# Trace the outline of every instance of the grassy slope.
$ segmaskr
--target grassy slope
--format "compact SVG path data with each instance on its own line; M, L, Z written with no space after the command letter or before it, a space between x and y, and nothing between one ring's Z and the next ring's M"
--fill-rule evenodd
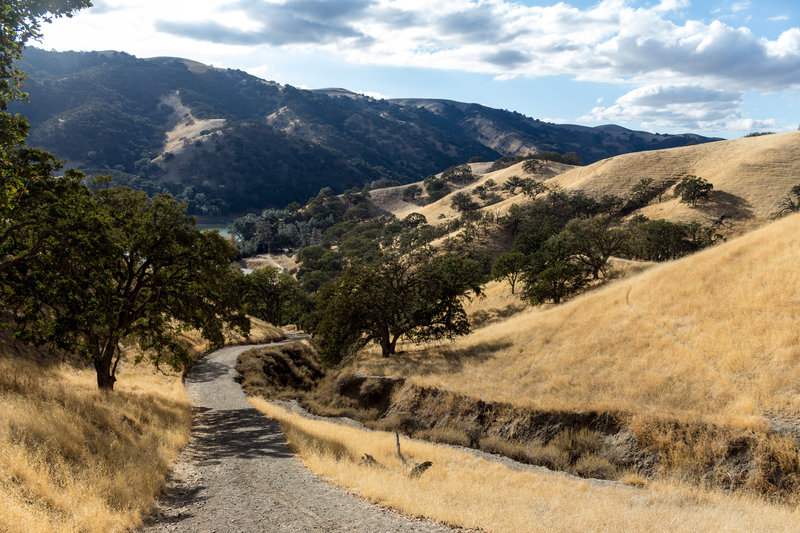
M142 367L124 367L116 390L112 395L97 391L93 369L81 370L62 364L46 366L5 355L0 358L0 468L0 530L32 532L68 531L104 532L126 530L139 524L164 484L168 466L189 438L191 415L180 378L162 376Z
M791 187L800 183L800 132L730 140L685 147L621 155L583 167L548 163L546 169L531 175L524 172L520 164L485 175L462 190L468 191L491 178L500 186L512 175L542 179L549 185L558 185L568 190L581 190L597 198L607 193L627 197L634 184L642 178L653 178L655 186L666 182L670 187L659 202L655 201L638 212L648 217L709 223L725 215L725 225L719 230L726 235L738 235L767 223L776 209L777 203L785 197ZM432 225L440 222L439 215L451 218L457 215L450 206L451 194L424 207L405 202L401 198L404 186L372 191L372 200L377 208L391 212L401 218L413 212L422 213ZM673 197L671 189L678 178L689 173L703 177L715 186L710 201L700 203L697 208L692 208ZM483 210L503 215L513 203L522 204L527 200L520 194L512 196L499 190L505 200Z
M479 330L454 345L464 352L473 347L510 344L507 348L485 355L489 361L467 367L458 374L431 375L415 381L483 398L552 409L586 410L607 409L696 417L737 424L760 424L765 411L800 414L800 335L795 327L800 316L800 269L796 268L800 245L800 215L795 215L693 256L659 266L556 307L532 309Z
M502 214L506 211L513 201L520 203L524 201L524 197L520 195L512 196L499 188L512 176L531 177L541 180L548 180L574 167L558 163L548 162L540 170L533 174L523 172L521 163L490 173L482 174L489 165L483 163L471 164L473 171L477 178L474 182L462 187L451 184L453 191L446 196L436 201L423 206L402 200L402 193L408 185L379 189L371 191L371 202L376 214L380 212L390 212L400 219L412 213L416 212L424 215L429 223L435 225L444 220L457 217L458 213L450 206L454 194L461 191L471 193L474 188L485 183L491 178L497 184L491 189L508 200L482 208L488 212L496 212ZM422 188L423 182L415 183ZM476 201L481 201L475 196Z

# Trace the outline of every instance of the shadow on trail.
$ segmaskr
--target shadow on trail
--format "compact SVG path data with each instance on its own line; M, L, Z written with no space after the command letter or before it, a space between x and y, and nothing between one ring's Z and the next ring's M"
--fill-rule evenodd
M187 378L187 381L197 383L213 381L229 372L229 367L222 363L206 360L201 360L196 366L192 368L191 372Z
M232 457L243 459L262 457L283 458L292 456L277 423L253 408L226 410L211 410L207 408L193 407L195 437L190 446L191 458L205 464L217 464L223 459Z

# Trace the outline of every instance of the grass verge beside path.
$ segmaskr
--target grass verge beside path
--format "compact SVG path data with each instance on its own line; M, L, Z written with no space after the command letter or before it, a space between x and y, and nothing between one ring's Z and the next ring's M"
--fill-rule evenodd
M503 465L487 461L468 452L444 446L405 439L401 441L403 454L412 462L432 461L434 466L416 480L408 479L396 453L394 437L391 433L368 431L324 421L308 419L259 398L249 398L255 407L280 423L289 444L308 467L338 485L346 487L375 503L397 509L409 515L424 516L453 525L495 532L542 531L766 531L796 531L800 518L800 510L786 506L772 505L754 497L721 493L657 482L647 483L644 488L579 479L559 474L513 470ZM359 457L367 452L388 469L358 466Z
M67 365L43 366L34 362L2 357L0 361L0 467L0 531L25 532L100 532L123 531L138 526L164 485L168 467L190 436L191 413L180 378L155 374L146 366L130 366L124 369L115 391L110 394L98 391L94 369L78 370Z
M180 376L161 375L145 363L135 365L131 363L136 352L128 351L121 364L114 393L107 394L97 390L95 370L90 367L80 369L49 356L41 349L17 344L4 332L0 332L0 508L0 532L103 532L126 531L139 526L163 489L169 466L189 439L191 431L191 409ZM228 344L273 342L285 338L280 329L254 318L249 338L229 332L225 337ZM183 339L192 354L197 357L208 349L207 343L195 332L189 331Z

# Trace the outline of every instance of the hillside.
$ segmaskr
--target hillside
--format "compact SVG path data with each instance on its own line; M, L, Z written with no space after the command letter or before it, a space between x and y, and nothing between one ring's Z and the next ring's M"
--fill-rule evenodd
M676 147L713 140L694 134L667 135L632 131L616 125L607 125L592 127L568 124L553 124L528 117L520 114L479 105L439 99L422 99L404 98L389 101L408 107L423 108L457 123L464 133L501 153L508 155L520 155L540 151L575 152L587 163L625 153Z
M782 414L797 418L800 413L800 339L794 325L800 317L800 271L796 267L800 244L800 215L793 215L733 240L680 260L656 266L638 275L554 307L538 307L489 325L454 345L457 350L477 352L488 346L501 346L495 352L471 354L483 363L469 364L461 371L413 378L415 383L450 390L477 398L551 410L602 411L606 410L665 415L755 427L769 427Z
M87 172L112 173L117 181L152 193L169 192L187 203L192 214L214 215L283 206L294 200L302 203L327 185L338 192L383 178L412 182L473 157L491 161L502 155L538 150L575 151L586 163L621 153L712 140L694 135L665 136L627 130L614 126L591 128L544 123L511 112L455 102L433 105L418 100L380 101L341 89L309 91L262 80L241 71L210 67L190 60L166 57L143 59L119 52L49 52L31 48L26 51L21 69L31 74L25 85L33 103L13 105L13 111L25 114L31 122L30 144L43 147Z
M768 223L774 216L780 203L794 186L800 183L800 131L780 134L721 141L699 145L619 155L587 166L578 167L548 162L532 173L524 172L521 163L488 174L485 167L472 166L476 181L436 201L424 205L402 200L404 186L373 190L370 198L375 212L390 212L401 218L413 212L422 213L432 225L441 220L456 217L457 213L450 205L453 195L460 190L471 192L491 179L496 183L492 190L503 197L502 201L483 207L484 211L502 215L514 204L524 204L527 200L521 193L513 195L501 189L510 176L530 177L542 181L549 186L558 186L570 191L581 191L597 199L608 194L628 198L633 187L641 178L652 178L654 189L662 191L661 199L655 198L649 204L634 212L655 219L662 218L682 222L696 221L706 224L717 223L718 230L725 236L739 235ZM673 196L673 189L679 178L691 174L701 176L715 186L709 197L692 208Z

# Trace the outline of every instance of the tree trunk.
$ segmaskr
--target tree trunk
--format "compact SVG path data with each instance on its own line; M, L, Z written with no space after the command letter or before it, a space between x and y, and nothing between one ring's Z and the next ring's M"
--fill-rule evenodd
M385 335L381 335L380 343L382 351L382 357L388 358L391 353L392 353L391 349L391 345L388 334L387 332Z
M95 358L94 363L96 371L98 388L107 391L113 391L114 385L116 378L112 369L113 357L116 351L116 347L110 346Z
M399 336L392 340L390 339L390 335L388 331L381 335L380 343L382 351L382 356L387 358L391 355L395 354L396 343L397 343Z

